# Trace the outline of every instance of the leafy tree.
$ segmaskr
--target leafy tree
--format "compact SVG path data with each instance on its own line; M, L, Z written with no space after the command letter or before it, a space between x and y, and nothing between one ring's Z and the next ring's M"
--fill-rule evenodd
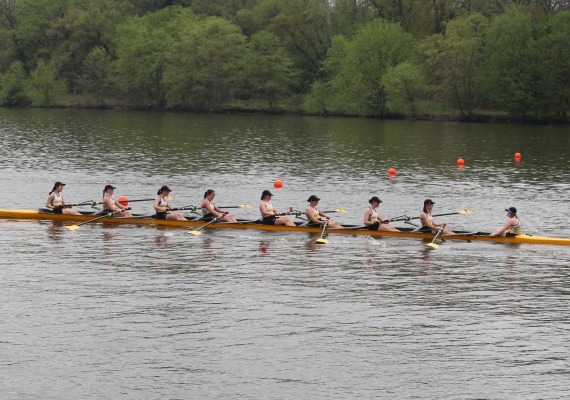
M27 77L22 63L18 61L14 61L10 66L7 72L0 76L0 104L6 106L17 106L26 104L28 102L25 96L25 90L27 82Z
M333 98L329 102L338 112L353 115L384 116L386 112L386 94L382 79L386 70L412 58L412 36L404 32L398 24L390 23L380 20L375 20L359 30L352 41L347 41L341 38L335 40L325 64L325 69L331 77L329 90Z
M538 71L540 79L540 97L539 95L541 113L545 115L551 114L558 120L566 121L567 117L567 113L570 108L570 11L565 11L557 14L540 26L540 31L536 46L537 52L536 57L538 61Z
M419 47L424 59L425 74L430 77L436 90L437 96L456 107L460 115L472 117L474 108L478 101L480 91L479 74L483 61L483 51L488 25L487 19L480 14L475 13L451 20L447 26L445 35L435 35L426 39Z
M217 108L224 102L230 100L232 95L237 91L245 77L243 70L245 59L247 55L246 39L241 33L238 27L221 18L215 17L209 17L191 25L187 24L181 37L171 47L165 56L164 82L164 88L169 107L185 107L189 106L211 110Z
M38 62L36 69L32 72L28 83L27 92L28 97L32 99L33 104L39 106L44 106L48 107L56 105L57 99L67 93L67 87L65 82L57 79L56 76L56 69L54 63L47 63L43 60Z
M197 18L190 10L177 7L171 7L147 15L143 17L131 17L124 23L117 26L117 34L115 38L115 52L117 60L114 66L116 72L115 81L119 91L127 101L138 106L149 105L163 108L166 104L166 91L163 80L167 62L167 55L172 54L172 49L181 39L181 31L197 23ZM187 54L181 53L175 53L180 58L184 58Z
M421 68L408 61L406 61L394 67L388 68L382 79L382 83L385 88L387 100L387 109L396 113L401 113L405 110L415 118L417 115L417 102L425 92L425 77Z
M85 59L84 63L82 85L82 89L94 95L98 106L104 105L105 98L109 95L112 86L111 77L112 62L111 57L107 51L101 47L95 47L90 52Z
M286 52L281 46L277 37L269 32L261 32L252 36L249 46L252 55L246 59L246 69L252 91L267 102L270 110L272 112L274 104L280 96L290 93L292 87L295 81L297 75L293 68L293 62Z
M494 18L489 29L487 42L484 50L485 58L484 81L486 90L493 104L503 110L507 111L515 116L524 118L536 112L537 106L537 91L538 79L537 70L536 45L534 37L532 17L521 9L512 9L505 14L500 15Z

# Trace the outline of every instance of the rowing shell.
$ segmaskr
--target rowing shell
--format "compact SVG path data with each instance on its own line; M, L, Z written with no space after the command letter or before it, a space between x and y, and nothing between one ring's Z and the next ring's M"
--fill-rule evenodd
M440 235L440 238L448 240L479 241L485 241L502 243L570 245L570 238L564 238L524 235L519 235L515 237L489 237L489 233L479 232L458 232L451 235ZM38 210L0 210L0 218L11 219L50 220L77 222L90 221L94 216L93 212L80 215L55 214L45 208ZM132 217L122 217L104 218L97 222L112 224L150 225L186 228L204 226L204 221L199 219L186 221L156 219L152 217L136 215ZM432 240L434 236L432 233L413 232L411 228L399 228L401 232L383 231L372 231L360 226L346 226L335 229L331 228L327 230L327 234L340 234L378 236L403 237ZM208 228L217 229L221 228L230 229L250 229L268 231L279 231L302 232L321 233L320 227L271 225L264 225L256 221L240 221L236 223L211 223Z

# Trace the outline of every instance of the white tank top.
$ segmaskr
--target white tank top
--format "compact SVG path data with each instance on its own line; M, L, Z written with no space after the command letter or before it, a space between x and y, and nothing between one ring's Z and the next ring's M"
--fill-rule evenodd
M103 200L105 200L105 197L109 199L110 199L111 204L115 205L116 203L115 198L113 196L106 194L105 193ZM103 202L104 208L104 210L110 210L105 202L104 204Z
M379 217L379 212L378 214L377 208L372 208L372 206L369 207L369 208L371 211L372 212L370 216L369 217L369 221L374 222L378 221Z
M265 204L265 209L267 214L274 214L274 208L271 203L272 202L266 201ZM263 217L268 216L262 214Z
M210 212L210 211L205 207L201 207L202 215L205 216L211 213ZM206 200L209 204L213 204L210 201Z
M313 211L313 215L316 219L320 219L320 211L316 205L315 207L311 207Z
M53 192L54 198L52 202L52 205L55 207L62 205L63 205L63 195L60 191L59 196L55 191Z

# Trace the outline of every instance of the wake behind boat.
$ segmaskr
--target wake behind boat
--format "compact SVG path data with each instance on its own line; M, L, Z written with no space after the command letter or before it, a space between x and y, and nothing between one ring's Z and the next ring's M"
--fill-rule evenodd
M83 211L80 215L58 214L53 213L50 209L44 208L36 210L14 210L0 209L0 218L6 219L45 220L80 223L90 221L99 218L96 223L115 224L164 226L185 229L204 226L207 221L192 216L187 216L188 221L168 220L158 219L148 215L134 215L130 217L107 217L97 213ZM564 238L524 235L520 235L513 237L489 237L489 233L483 232L474 232L457 231L452 235L440 235L439 238L447 240L478 241L484 241L501 243L570 245L570 238ZM208 224L207 229L249 229L269 231L305 232L322 234L322 229L318 227L303 226L303 223L296 222L294 226L263 225L259 220L239 220L235 223L216 222ZM431 233L416 232L410 228L397 228L401 231L373 231L358 225L345 225L341 228L330 228L325 232L331 234L366 235L376 237L402 237L433 240L435 235Z

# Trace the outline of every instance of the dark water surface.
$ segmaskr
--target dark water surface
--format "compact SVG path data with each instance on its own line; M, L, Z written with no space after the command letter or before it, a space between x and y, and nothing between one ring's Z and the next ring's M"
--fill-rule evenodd
M88 225L72 232L53 222L0 220L0 399L385 399L567 398L570 387L570 248L555 246L446 242L434 251L415 239L331 235L328 245L314 245L316 235L232 230L209 230L196 237L179 230L148 227ZM64 193L68 202L100 200L103 187L109 183L131 199L152 197L164 183L173 188L174 205L198 204L206 188L216 189L218 205L249 203L255 207L233 211L240 218L257 218L257 206L262 189L271 189L278 209L303 209L310 193L319 195L322 209L346 208L349 212L333 216L342 223L359 223L370 196L380 195L382 216L418 215L426 196L436 201L434 213L471 209L473 214L438 218L456 229L491 231L505 222L504 207L517 206L526 233L570 237L569 209L570 175L570 128L559 127L229 115L203 115L56 110L0 110L0 183L3 190L0 209L41 207L56 179L67 183ZM131 203L137 213L151 211L151 203ZM274 179L283 180L284 189L273 191ZM387 169L397 168L397 178L389 179ZM456 160L464 157L467 166L458 170ZM520 164L513 160L514 152L523 153Z

